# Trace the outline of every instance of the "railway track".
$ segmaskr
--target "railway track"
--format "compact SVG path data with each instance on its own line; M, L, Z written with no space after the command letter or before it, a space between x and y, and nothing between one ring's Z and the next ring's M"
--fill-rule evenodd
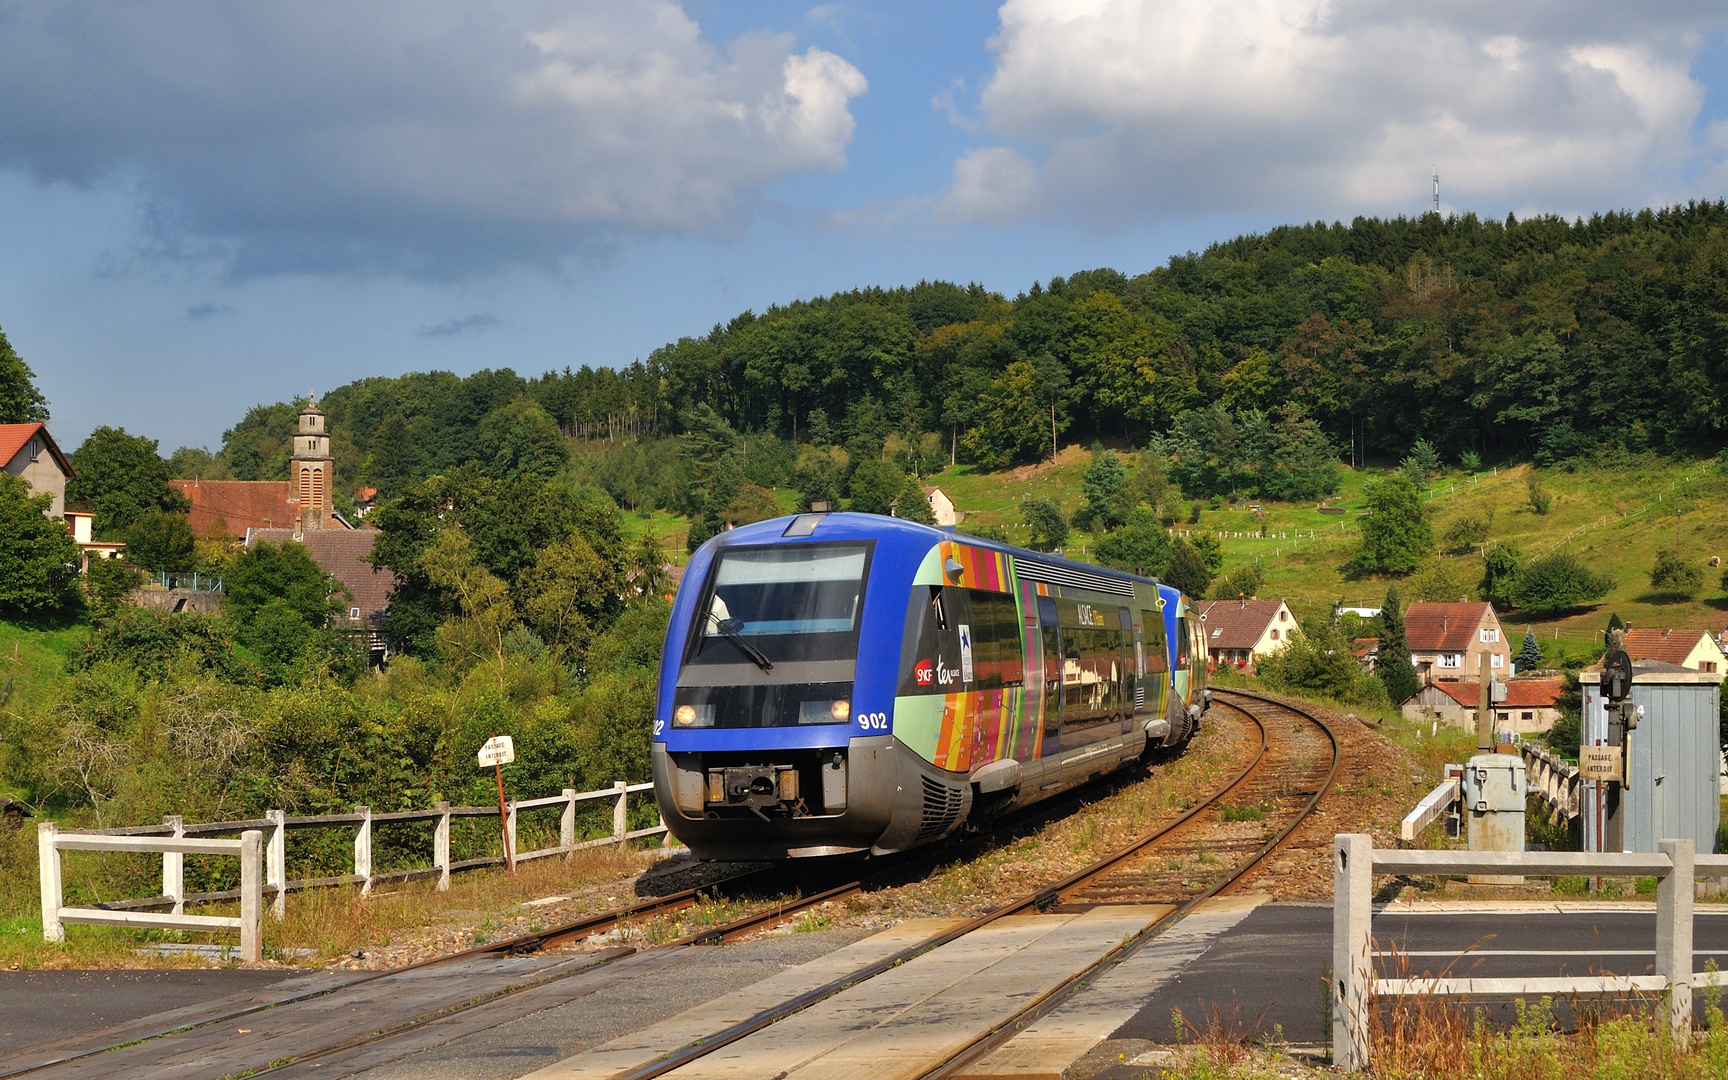
M927 1074L941 1077L978 1058L1079 991L1109 965L1119 961L1203 900L1235 886L1289 836L1330 785L1337 771L1337 744L1322 722L1287 705L1235 691L1215 691L1215 702L1244 716L1261 734L1252 756L1226 784L1176 817L1081 871L804 993L636 1069L618 1073L618 1080L645 1080L662 1076L932 950L1017 914L1084 911L1100 906L1160 902L1180 905L1171 915L1113 949L1096 963ZM685 910L716 891L741 893L774 878L775 867L743 874L392 971L364 975L335 987L231 1008L158 1031L123 1031L109 1044L96 1040L0 1072L0 1079L35 1073L99 1075L100 1054L144 1041L173 1042L200 1029L290 1006L311 1008L370 984L380 995L418 975L450 974L500 959L529 957L628 924ZM551 965L538 975L462 991L453 1002L427 1001L425 1009L406 1019L335 1037L231 1071L254 1075L302 1072L313 1058L331 1059L441 1024L461 1026L464 1013L506 1010L531 1010L530 1000L556 993L559 983L593 981L597 969L641 952L625 946ZM1040 826L1101 789L1092 784L1064 805L1042 807L983 836L932 852L921 852L867 875L784 900L722 925L705 928L650 951L670 956L678 945L732 941L777 924L795 912L872 889ZM1239 811L1240 822L1219 823L1222 807Z

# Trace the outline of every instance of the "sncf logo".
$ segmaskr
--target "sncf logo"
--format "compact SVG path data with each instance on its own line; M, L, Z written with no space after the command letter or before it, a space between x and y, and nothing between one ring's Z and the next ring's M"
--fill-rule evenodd
M918 686L931 686L934 681L934 667L930 659L923 659L918 662L913 671L915 681Z

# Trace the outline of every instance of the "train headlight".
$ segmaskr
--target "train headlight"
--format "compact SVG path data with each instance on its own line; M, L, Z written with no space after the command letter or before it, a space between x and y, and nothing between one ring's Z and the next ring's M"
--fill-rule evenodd
M830 711L835 721L840 722L847 722L850 718L850 703L846 700L838 700L833 702Z
M698 705L685 704L677 707L672 715L675 728L713 727L714 706L712 704Z

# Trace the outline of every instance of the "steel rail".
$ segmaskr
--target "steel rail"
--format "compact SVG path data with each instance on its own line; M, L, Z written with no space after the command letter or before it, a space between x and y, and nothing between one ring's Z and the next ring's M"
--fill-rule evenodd
M1058 900L1062 892L1103 873L1186 824L1245 782L1261 764L1269 748L1269 737L1262 720L1240 709L1260 729L1261 739L1253 758L1224 786L1171 821L1157 827L1122 848L1054 884L1025 895L924 940L761 1012L698 1042L683 1047L652 1062L617 1074L612 1080L653 1080L819 1003L851 987L1004 918L1030 910L1042 910Z
M1108 951L1088 967L1026 1005L1013 1016L922 1074L919 1080L943 1080L984 1057L1091 985L1099 976L1128 957L1194 910L1201 902L1234 889L1246 875L1282 845L1316 808L1321 797L1333 787L1341 761L1341 751L1336 734L1327 723L1301 708L1252 692L1214 688L1214 694L1224 693L1273 706L1312 721L1327 737L1332 747L1332 757L1325 781L1319 785L1299 812L1252 855L1203 892L1182 904L1174 911ZM1265 733L1265 719L1233 703L1231 707L1255 720Z

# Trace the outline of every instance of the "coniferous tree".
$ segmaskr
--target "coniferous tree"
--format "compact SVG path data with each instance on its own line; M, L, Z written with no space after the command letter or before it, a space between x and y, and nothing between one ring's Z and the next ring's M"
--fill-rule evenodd
M1519 673L1540 669L1543 662L1541 650L1534 634L1533 629L1527 628L1516 663Z
M1394 704L1400 704L1416 694L1420 688L1407 643L1401 604L1397 590L1395 586L1388 588L1381 614L1383 630L1376 662L1376 673L1386 688L1389 697Z

